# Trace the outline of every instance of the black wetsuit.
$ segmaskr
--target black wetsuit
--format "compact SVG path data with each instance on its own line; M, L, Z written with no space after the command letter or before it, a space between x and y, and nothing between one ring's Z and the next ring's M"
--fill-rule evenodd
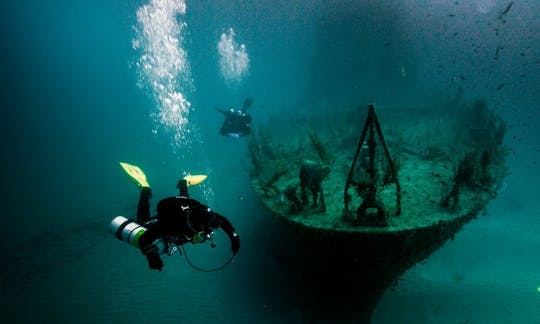
M209 234L214 229L221 228L229 236L233 253L236 254L239 249L240 245L239 237L236 233L231 223L223 216L213 211L207 206L185 196L173 197L166 198L160 201L157 206L157 215L151 219L150 214L150 202L151 192L149 188L144 188L141 192L137 212L137 219L138 223L146 227L147 231L139 238L139 246L141 250L147 257L151 268L160 270L163 265L159 255L159 251L154 250L152 243L157 239L162 238L168 243L181 244L191 241L196 233L205 233Z
M240 110L238 111L226 111L222 110L221 112L225 115L225 119L222 126L220 130L220 134L224 136L234 137L236 136L241 137L249 135L251 131L252 116Z

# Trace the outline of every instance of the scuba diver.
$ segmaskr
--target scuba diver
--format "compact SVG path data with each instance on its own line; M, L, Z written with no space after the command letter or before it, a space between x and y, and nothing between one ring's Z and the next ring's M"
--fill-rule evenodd
M251 125L252 119L251 115L247 114L247 109L253 104L254 98L250 97L245 99L242 108L238 110L231 109L227 111L228 110L217 109L225 115L225 119L220 130L220 134L232 138L238 138L246 136L251 133Z
M142 170L136 166L121 162L121 166L128 175L137 185L140 189L140 195L137 208L137 221L129 220L121 216L116 217L111 224L111 228L117 237L139 248L146 257L150 268L161 271L164 266L160 254L166 253L170 255L179 247L185 252L182 247L184 243L190 242L195 244L204 242L211 237L215 229L221 228L229 237L233 256L226 264L213 270L202 270L192 265L186 257L188 263L199 270L204 271L213 271L222 268L234 259L240 247L240 238L231 224L225 217L213 211L208 206L188 197L188 186L198 184L207 177L202 175L188 175L178 181L179 196L164 198L157 204L157 213L154 217L150 217L150 199L152 195L151 189ZM216 246L212 242L212 247Z

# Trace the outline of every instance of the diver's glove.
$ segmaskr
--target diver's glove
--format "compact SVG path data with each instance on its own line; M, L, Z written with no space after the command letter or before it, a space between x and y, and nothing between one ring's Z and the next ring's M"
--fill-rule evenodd
M146 255L148 262L149 267L152 269L161 271L163 267L163 263L158 253L148 253Z
M143 253L147 258L149 267L153 269L161 271L163 266L163 263L161 259L159 254L158 249L154 244L150 244L146 246L145 246L141 249Z
M234 232L231 237L231 246L233 253L233 255L236 255L239 250L240 246L240 240L239 235L235 232Z

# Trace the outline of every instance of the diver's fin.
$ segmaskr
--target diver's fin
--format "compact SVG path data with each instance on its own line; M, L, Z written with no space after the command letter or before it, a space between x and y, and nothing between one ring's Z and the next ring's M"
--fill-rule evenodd
M219 112L220 112L225 115L231 114L230 113L230 112L226 110L222 109L216 107L215 109Z
M241 110L245 113L247 110L252 104L254 100L254 98L253 97L249 97L245 99Z
M187 181L187 185L189 186L196 185L204 181L207 177L206 175L195 175L187 174L183 179Z
M150 188L150 186L143 171L138 167L124 162L119 162L121 166L126 173L130 178L132 180L136 183L139 188L146 187Z

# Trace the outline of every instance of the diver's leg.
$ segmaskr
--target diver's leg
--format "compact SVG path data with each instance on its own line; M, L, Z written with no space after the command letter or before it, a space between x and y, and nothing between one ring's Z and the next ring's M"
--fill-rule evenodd
M317 199L318 201L318 194L317 189L318 188L314 187L309 188L311 189L312 195L312 200L313 198L312 205L314 207L316 207L318 202Z
M325 202L324 198L324 194L323 190L322 185L320 185L319 190L320 196L320 200L321 210L324 211L326 210Z
M308 200L306 191L305 184L301 183L301 197L303 205L307 205L308 204Z
M187 180L183 179L180 179L177 184L176 188L179 189L179 196L184 197L189 197L188 189Z
M151 217L150 216L150 199L152 195L151 190L151 189L147 187L143 187L140 192L140 195L137 208L137 221L139 224L143 224L149 221Z

